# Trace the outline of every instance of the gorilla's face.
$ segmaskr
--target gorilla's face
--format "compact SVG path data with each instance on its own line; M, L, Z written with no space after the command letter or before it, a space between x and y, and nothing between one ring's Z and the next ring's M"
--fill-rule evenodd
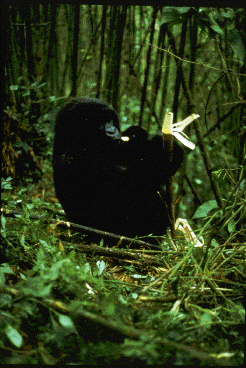
M101 128L105 130L106 136L113 140L119 140L121 137L121 135L118 129L113 125L113 121L111 119L111 121L106 123L106 124Z

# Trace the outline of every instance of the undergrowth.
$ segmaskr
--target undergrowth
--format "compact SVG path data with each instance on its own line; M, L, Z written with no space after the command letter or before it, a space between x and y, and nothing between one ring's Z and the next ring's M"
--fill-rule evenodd
M112 257L111 253L114 248L108 248L106 239L95 245L88 236L70 229L63 229L51 219L56 219L59 206L54 200L51 193L34 197L25 189L10 191L6 198L9 210L19 209L20 213L12 217L2 213L1 221L0 310L0 359L2 364L102 364L106 363L123 364L155 364L240 365L243 361L245 326L245 244L241 240L223 243L214 242L210 247L205 267L201 266L207 243L198 250L181 237L175 239L176 251L167 236L161 239L159 249L153 249L149 246L137 248L130 244ZM103 256L99 253L101 248L106 252ZM28 216L37 213L37 219Z

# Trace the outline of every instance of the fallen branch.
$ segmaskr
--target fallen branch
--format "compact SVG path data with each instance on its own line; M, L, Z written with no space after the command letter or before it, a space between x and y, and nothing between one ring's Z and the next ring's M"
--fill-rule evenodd
M132 252L117 249L107 248L102 247L95 245L88 245L85 244L81 245L77 245L75 249L81 251L88 253L93 253L97 255L125 260L140 261L144 267L144 265L160 267L166 266L165 262L157 259L156 257L152 257L144 254L136 253L130 253Z
M109 246L115 246L119 247L124 246L131 244L134 246L144 247L148 247L152 249L163 250L160 246L156 245L143 241L130 238L115 234L76 224L71 222L66 221L46 220L45 219L45 223L53 224L54 227L58 227L71 230L75 230L85 234L89 235L91 240L95 242L99 242L102 238L106 240ZM24 213L20 211L11 211L5 210L1 208L1 213L6 217L11 217L13 218L24 215ZM43 218L36 215L29 215L29 219L38 220Z
M224 354L212 354L200 351L200 350L192 348L182 343L177 343L161 337L155 334L155 331L151 330L139 330L132 327L126 326L125 324L114 321L94 313L81 309L73 311L69 310L69 306L62 302L47 298L42 300L42 305L56 310L61 313L66 314L82 317L90 321L110 329L126 337L139 340L151 341L162 347L166 349L185 352L192 357L199 359L204 362L212 364L218 364L225 365L229 360L235 353L230 353L229 357L227 352ZM8 293L16 296L21 297L22 295L21 291L15 290L14 288L4 287L0 287L0 292Z

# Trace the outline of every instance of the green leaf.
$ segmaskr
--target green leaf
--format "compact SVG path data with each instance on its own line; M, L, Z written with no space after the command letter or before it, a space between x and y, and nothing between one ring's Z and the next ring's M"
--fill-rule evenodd
M1 216L1 223L3 230L5 230L6 220L7 219L3 216Z
M64 264L65 263L69 262L69 260L67 259L63 259L63 260L56 262L51 268L48 274L44 276L46 278L50 280L56 280L58 278L60 271Z
M233 233L235 231L235 227L236 225L234 220L231 220L228 224L228 231L229 233Z
M90 264L89 263L85 263L81 268L81 272L85 274L90 274L91 270Z
M185 14L189 12L191 8L192 7L177 7L176 9L179 14Z
M18 331L10 325L7 325L6 329L5 327L5 332L7 336L13 345L19 348L22 346L22 337Z
M101 306L102 310L104 316L111 316L111 317L115 315L116 306L117 300L117 295L116 291L111 291L109 294L104 296L101 302Z
M216 36L215 35L214 33L216 33L222 36L224 35L222 28L218 25L218 23L214 20L210 14L205 14L207 13L203 10L198 13L197 14L197 18L199 25L201 28L202 29L209 29L212 37ZM213 32L210 31L212 30Z
M245 50L244 44L241 37L240 32L236 29L232 29L234 30L229 30L228 35L228 40L233 50L241 62L242 61L244 60L246 51Z
M211 29L215 32L222 36L224 35L223 31L217 23L213 20L210 26Z
M15 274L12 270L7 263L0 265L0 285L3 286L5 285L6 281L5 273L6 274Z
M11 268L10 267L8 263L3 263L0 267L0 273L15 274Z
M24 248L25 244L25 235L23 234L22 233L19 239L20 241L20 243Z
M1 193L1 200L3 201L7 201L9 197L9 194L7 193Z
M75 329L74 323L73 322L70 317L69 317L65 315L59 314L59 321L62 326L69 329Z
M104 270L106 266L105 262L102 260L101 261L97 261L97 264L96 262L99 271L99 275L101 275Z
M188 13L191 8L189 7L165 7L162 12L162 17L160 22L160 26L166 23L170 23L175 24L180 23L182 22L184 17L183 14L184 14Z
M212 239L211 244L214 248L218 248L219 247L219 243L215 240L217 239Z
M35 277L28 280L25 287L24 285L22 288L22 290L25 295L31 295L37 297L44 297L49 295L53 285L52 283L46 286L44 286L44 280L40 277Z
M193 219L207 217L208 214L212 209L219 208L217 203L216 200L211 200L201 205L196 211L193 217Z
M19 89L19 86L17 85L11 85L10 88L11 91L15 91Z
M201 315L200 320L201 324L204 325L208 325L208 328L210 324L211 325L212 321L211 314L209 312L205 312Z

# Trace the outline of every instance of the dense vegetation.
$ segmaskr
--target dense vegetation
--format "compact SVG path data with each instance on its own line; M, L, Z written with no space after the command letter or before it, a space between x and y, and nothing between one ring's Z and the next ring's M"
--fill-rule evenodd
M4 210L1 217L0 318L0 358L3 363L69 363L96 364L103 362L196 364L238 365L242 363L244 346L246 243L245 194L246 126L245 9L142 6L77 5L43 4L1 6L1 43L3 70L1 78L3 84L2 95L2 206ZM64 217L54 192L51 165L54 117L58 108L68 97L78 95L101 98L110 103L120 115L122 131L132 125L144 127L152 137L160 129L167 111L173 112L175 123L194 113L201 115L185 131L197 147L192 151L187 149L185 162L175 177L175 215L187 219L203 247L196 247L178 232L175 239L164 237L156 247L115 237L78 226L59 223ZM108 249L107 245L124 246L124 250Z

